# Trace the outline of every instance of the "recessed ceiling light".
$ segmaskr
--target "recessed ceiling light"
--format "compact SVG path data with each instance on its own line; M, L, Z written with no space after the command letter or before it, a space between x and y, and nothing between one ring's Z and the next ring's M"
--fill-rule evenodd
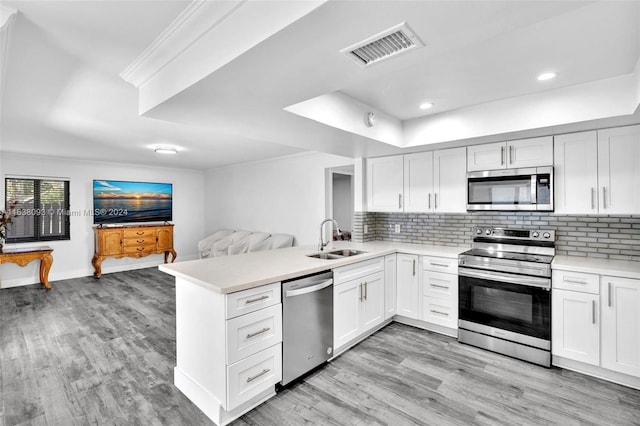
M155 149L154 147L154 152L160 154L177 154L178 150L174 147L156 147Z
M544 81L552 79L556 77L558 73L554 72L546 72L541 74L537 77L538 82L539 81Z
M427 102L428 103L423 103L418 107L423 110L428 109L433 107L434 105L433 103Z

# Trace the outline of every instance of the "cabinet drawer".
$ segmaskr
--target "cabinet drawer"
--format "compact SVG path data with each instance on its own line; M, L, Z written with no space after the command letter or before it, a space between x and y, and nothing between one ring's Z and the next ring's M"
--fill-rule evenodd
M451 300L457 300L458 296L458 275L437 272L426 271L423 276L423 296Z
M124 252L128 254L135 253L151 253L155 252L155 244L150 244L152 245L148 245L140 246L142 245L130 246L125 246L124 248Z
M355 264L341 267L334 269L334 286L337 285L375 273L384 271L384 257L377 258L365 261L359 262Z
M278 304L270 307L231 319L226 322L227 348L227 364L232 364L240 360L281 342L282 340L282 305Z
M439 325L450 328L457 329L458 313L458 309L457 300L456 302L430 297L423 297L423 305L422 320L426 322Z
M458 258L449 258L437 257L423 256L423 270L427 271L431 271L442 272L453 274L457 274L458 262Z
M594 294L599 294L599 275L585 273L556 270L552 270L552 288L569 290Z
M137 228L139 229L128 229L130 230L125 229L124 232L124 238L150 237L152 237L155 235L155 231L153 228L149 229L143 229Z
M282 345L279 343L227 367L227 406L224 408L228 411L232 410L248 400L273 387L282 380Z
M127 247L137 246L154 245L156 241L154 237L149 237L126 238L123 241L124 246Z
M281 303L281 282L275 283L246 290L226 295L226 319L232 318L262 309L266 307Z

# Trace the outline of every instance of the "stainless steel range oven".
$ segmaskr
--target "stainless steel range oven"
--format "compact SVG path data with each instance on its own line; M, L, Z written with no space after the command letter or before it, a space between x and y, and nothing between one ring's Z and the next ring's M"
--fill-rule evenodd
M459 341L545 366L549 367L551 359L551 262L555 253L555 233L551 230L526 230L480 227L475 228L472 249L459 255Z

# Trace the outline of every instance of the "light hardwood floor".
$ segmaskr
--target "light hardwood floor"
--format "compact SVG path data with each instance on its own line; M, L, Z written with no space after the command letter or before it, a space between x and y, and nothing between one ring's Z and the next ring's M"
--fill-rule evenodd
M38 285L0 290L0 425L208 425L213 424L172 385L172 369L175 364L175 296L173 278L154 269L106 274L99 280L85 278L54 282L52 291L46 292ZM547 424L570 425L640 425L640 391L620 386L565 370L547 369L460 344L454 339L399 324L392 324L235 422L233 426L260 425L536 425Z

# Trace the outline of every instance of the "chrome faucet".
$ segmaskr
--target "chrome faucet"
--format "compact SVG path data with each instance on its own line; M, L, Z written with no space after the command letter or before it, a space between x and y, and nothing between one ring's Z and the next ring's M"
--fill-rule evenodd
M323 251L324 247L329 244L330 241L324 242L323 235L323 228L325 223L329 222L333 222L336 228L337 234L337 235L341 235L341 231L338 225L337 221L331 218L327 218L321 223L320 228L320 232L319 251Z

